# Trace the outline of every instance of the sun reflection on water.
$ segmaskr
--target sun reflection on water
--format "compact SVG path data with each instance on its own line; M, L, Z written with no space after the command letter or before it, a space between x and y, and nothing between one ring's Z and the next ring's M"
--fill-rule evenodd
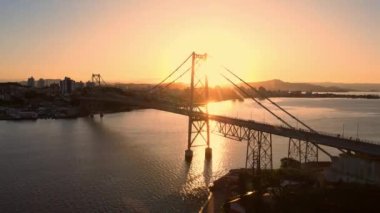
M230 113L231 113L232 110L234 105L233 101L224 101L220 102L210 102L207 104L208 110L210 114L219 115L226 115Z
M196 146L197 147L193 148L194 154L193 158L191 162L186 163L187 169L188 167L186 181L182 187L181 193L184 198L204 196L204 190L208 188L212 182L223 175L227 172L225 165L223 164L224 160L226 151L225 143L225 139L212 134L211 135L211 142L210 146L212 149L212 159L208 160L205 157L205 150L207 146L204 143L201 138L195 141ZM212 130L213 124L211 121L210 126Z

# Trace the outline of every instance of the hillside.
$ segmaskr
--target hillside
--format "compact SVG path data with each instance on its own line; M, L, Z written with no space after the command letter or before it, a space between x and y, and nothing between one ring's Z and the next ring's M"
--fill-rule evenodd
M248 83L252 86L258 88L263 86L266 90L270 90L274 91L278 90L285 91L303 91L324 92L345 92L350 90L348 89L344 89L339 87L333 86L323 86L314 84L306 83L294 83L286 82L276 79L272 80L259 82L254 82Z
M368 92L372 91L375 92L379 92L380 90L380 83L376 84L377 83L337 83L326 82L322 83L315 83L318 85L328 87L337 87L349 90L361 91Z

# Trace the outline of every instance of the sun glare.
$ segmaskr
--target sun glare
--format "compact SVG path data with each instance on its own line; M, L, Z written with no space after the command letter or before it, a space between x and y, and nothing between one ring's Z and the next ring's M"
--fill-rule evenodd
M176 61L181 61L180 57L187 54L183 51L187 49L189 55L192 51L201 54L207 53L208 55L207 61L203 62L197 73L202 72L208 76L210 86L225 85L229 83L219 74L223 71L223 66L240 73L245 79L254 80L255 54L252 49L239 34L233 34L230 32L220 29L203 29L201 30L192 30L192 33L185 32L174 40L171 48L166 50L167 55L171 57L171 62L175 57Z

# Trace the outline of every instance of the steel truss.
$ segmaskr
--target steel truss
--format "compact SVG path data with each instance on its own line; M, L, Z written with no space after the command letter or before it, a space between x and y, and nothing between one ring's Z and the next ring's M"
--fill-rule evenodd
M302 163L313 162L318 162L318 147L311 143L307 141L303 141L291 138L289 138L288 154L288 158L291 158L298 161Z
M220 122L216 122L216 128L212 132L227 138L240 141L247 140L246 161L246 168L252 168L254 172L258 172L262 169L273 169L272 146L272 135L269 133L258 131L253 130L246 127Z

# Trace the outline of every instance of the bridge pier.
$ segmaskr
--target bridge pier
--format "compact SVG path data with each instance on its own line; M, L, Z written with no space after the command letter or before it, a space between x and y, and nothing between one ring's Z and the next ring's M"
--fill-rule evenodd
M205 156L206 160L210 160L212 157L212 148L208 147L205 149Z
M246 159L246 168L252 168L254 174L260 174L261 169L271 170L273 169L272 146L272 135L269 133L259 131L249 130L248 129L246 137L247 142Z
M193 151L191 149L187 149L186 151L185 149L185 160L187 161L191 161L193 157Z

